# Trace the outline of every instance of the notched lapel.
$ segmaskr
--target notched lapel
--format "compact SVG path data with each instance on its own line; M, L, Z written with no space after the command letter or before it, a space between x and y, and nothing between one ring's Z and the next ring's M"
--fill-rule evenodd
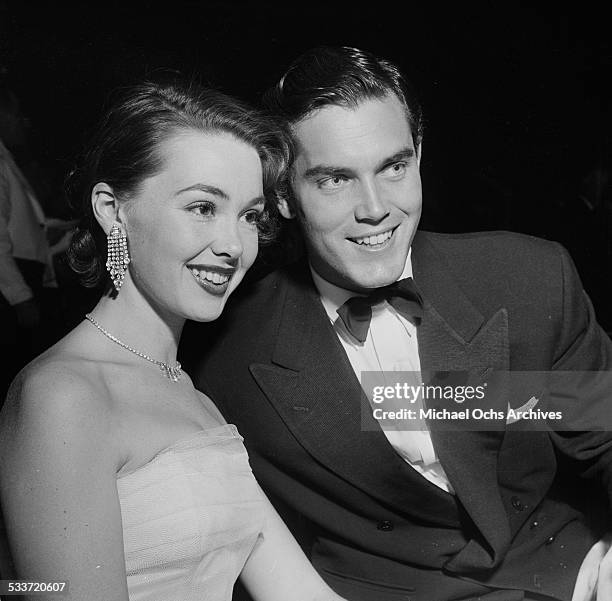
M446 262L442 259L426 237L420 236L414 250L415 281L421 289L425 301L423 320L417 331L422 372L434 374L431 383L436 384L436 372L453 371L466 371L472 374L471 385L485 380L491 370L509 370L509 354L508 316L505 308L500 308L487 320L457 284ZM437 454L456 493L466 511L482 535L480 540L473 540L444 567L450 570L461 572L491 568L499 562L510 543L510 530L497 479L498 453L505 432L503 423L501 429L492 431L443 431L432 429L432 437ZM506 405L502 404L497 409L505 409Z
M442 316L431 303L425 300L423 320L417 332L421 366L423 371L462 371L469 370L477 375L483 375L488 370L504 370L509 368L508 315L506 309L500 308L488 321L480 320L481 326L470 339L464 339Z
M498 430L484 431L438 431L432 426L432 437L437 454L454 489L466 511L484 537L483 541L472 540L446 567L460 571L491 568L500 560L510 542L510 531L506 513L500 494L497 475L498 453L504 434L505 419ZM438 320L423 321L424 329L419 331L419 344L422 336L434 335L436 342L435 358L430 355L422 361L434 373L441 368L452 371L469 371L474 377L469 384L476 385L486 381L489 370L508 370L507 315L506 309L500 309L478 332L469 343L461 340L444 324ZM506 397L498 399L500 406L491 405L493 409L505 411ZM449 363L442 363L437 356L446 349ZM438 383L434 374L432 385Z

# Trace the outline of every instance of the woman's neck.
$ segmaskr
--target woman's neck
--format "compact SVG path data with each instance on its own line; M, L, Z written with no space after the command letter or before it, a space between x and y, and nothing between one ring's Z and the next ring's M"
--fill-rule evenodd
M122 289L119 294L114 298L103 296L91 313L98 323L108 332L125 344L140 352L148 355L155 359L172 365L176 363L177 350L185 319L174 315L163 315L157 310L140 295L129 289Z

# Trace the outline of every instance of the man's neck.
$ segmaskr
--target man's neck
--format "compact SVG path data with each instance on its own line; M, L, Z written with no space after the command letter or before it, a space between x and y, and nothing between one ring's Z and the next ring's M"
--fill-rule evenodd
M348 289L337 285L322 277L315 269L309 260L309 266L315 286L319 294L322 303L326 311L333 321L337 316L336 310L348 299L359 294L354 291ZM402 279L413 276L411 256L412 250L410 247L402 273L398 279Z

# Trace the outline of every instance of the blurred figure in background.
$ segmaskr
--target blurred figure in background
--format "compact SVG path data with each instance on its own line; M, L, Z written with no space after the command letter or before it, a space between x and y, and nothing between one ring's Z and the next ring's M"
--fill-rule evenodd
M20 368L52 342L53 333L52 302L45 291L57 287L52 257L55 252L62 252L67 246L70 223L55 219L48 221L32 187L14 158L26 155L27 142L26 121L21 111L18 99L12 89L3 81L0 72L0 322L2 329L0 348L4 357L0 383L0 396L3 400L9 383ZM60 231L60 235L55 235L55 243L52 247L47 240L51 229Z

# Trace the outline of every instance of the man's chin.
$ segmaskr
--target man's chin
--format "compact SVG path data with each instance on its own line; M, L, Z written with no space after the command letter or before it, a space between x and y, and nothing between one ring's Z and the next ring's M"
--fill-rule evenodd
M357 292L367 292L370 290L386 286L394 283L399 279L403 271L403 264L400 270L386 270L381 273L367 273L356 275L350 279L350 283L349 288Z
M330 265L320 261L312 263L314 270L325 280L342 288L360 293L366 293L370 290L392 284L400 278L404 270L408 252L404 253L394 253L373 261L373 257L368 260L357 260L354 256L352 261L334 261L334 269L330 269Z

